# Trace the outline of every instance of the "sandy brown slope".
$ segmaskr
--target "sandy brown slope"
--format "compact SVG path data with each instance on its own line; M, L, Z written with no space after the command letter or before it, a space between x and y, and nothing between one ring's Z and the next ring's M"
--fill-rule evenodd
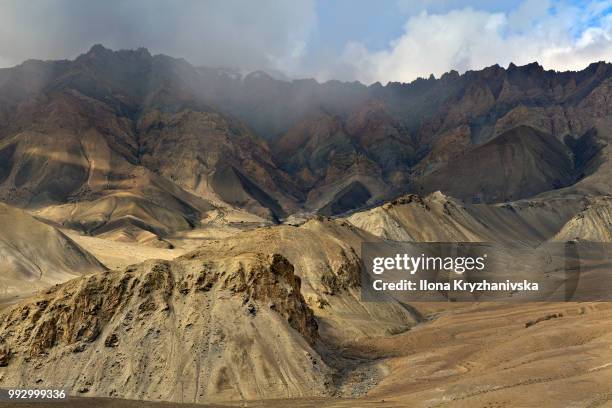
M0 299L6 299L14 296L32 292L75 277L84 274L104 271L105 267L97 261L94 257L57 229L52 227L37 220L24 211L0 203Z
M297 407L413 407L417 408L452 407L462 408L481 407L507 408L609 407L612 403L612 340L608 328L612 321L609 304L528 304L511 306L500 304L465 304L460 307L447 305L418 305L419 309L432 320L417 327L409 332L390 337L365 340L354 345L360 350L357 354L384 361L389 375L364 398L344 400L321 399L252 403L253 407L280 407L289 405ZM526 328L526 324L542 319L539 323ZM551 314L559 317L545 320Z
M508 242L539 243L550 239L576 214L585 209L586 201L577 197L525 200L502 204L467 204L438 192L423 197L416 195L406 195L384 205L368 210L355 213L345 219L352 224L377 236L393 240L454 242L470 241L483 242Z
M199 218L195 209L185 211L189 216L177 209L172 209L172 201L168 200L161 205L153 202L141 193L137 191L115 193L96 200L45 207L35 211L36 215L64 227L89 235L117 241L138 243L167 248L172 247L164 238L177 231L190 230Z
M379 402L385 400L385 406L444 407L566 407L570 406L591 407L608 407L612 396L612 340L608 328L611 322L610 305L605 303L593 304L529 304L509 306L488 304L470 305L438 315L435 320L407 333L362 345L364 351L380 357L387 355L390 375L375 389L369 393L368 400ZM546 320L551 314L558 317Z

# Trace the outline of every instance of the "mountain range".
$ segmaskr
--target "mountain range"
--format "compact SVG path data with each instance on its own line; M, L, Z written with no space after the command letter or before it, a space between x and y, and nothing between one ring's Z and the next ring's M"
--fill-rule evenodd
M80 227L89 233L129 221L116 211L127 203L149 214L169 210L183 218L163 221L163 225L153 225L143 216L141 227L157 235L195 223L200 214L219 202L242 208L275 222L297 212L317 212L333 216L391 199L406 192L429 193L438 190L470 202L504 202L530 197L552 190L579 191L588 194L606 193L606 179L600 176L602 167L607 168L612 64L594 63L581 72L548 72L536 63L524 66L491 67L461 75L453 71L439 78L419 79L409 84L390 83L385 86L332 81L320 84L313 80L279 81L260 71L241 78L220 70L193 67L185 61L161 55L152 56L146 49L113 51L97 45L73 61L28 61L17 67L0 70L0 156L2 160L0 192L2 200L19 206L34 207L71 203L83 214ZM87 219L87 208L93 205L115 208L104 221Z
M558 241L612 242L612 64L597 61L580 72L549 72L537 64L488 68L401 83L375 84L278 79L260 70L243 76L226 69L193 66L186 61L140 49L114 51L97 44L74 60L50 61L29 60L15 67L0 69L0 375L0 387L60 387L82 396L201 403L296 398L329 406L354 406L355 398L365 398L364 404L388 402L400 406L410 396L416 405L503 406L496 394L528 406L525 387L538 388L537 396L553 385L579 406L597 406L601 392L609 392L609 307L604 304L496 305L406 304L396 300L365 302L360 284L362 243L388 241L512 243L527 248ZM599 260L588 271L609 268L609 260ZM345 405L334 405L337 397L349 398Z

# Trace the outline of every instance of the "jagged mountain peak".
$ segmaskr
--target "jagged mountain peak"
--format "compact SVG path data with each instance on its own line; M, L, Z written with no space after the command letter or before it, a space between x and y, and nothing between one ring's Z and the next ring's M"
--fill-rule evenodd
M96 59L107 58L115 56L128 56L143 58L149 58L152 56L148 49L144 47L140 47L135 49L125 49L115 50L108 48L101 44L95 44L85 53L80 55L77 59L84 57L91 59Z
M478 197L490 201L510 199L570 185L576 181L573 154L564 144L567 136L577 139L611 115L605 103L590 101L607 94L606 82L612 75L611 65L600 61L581 71L559 73L545 69L537 63L503 68L497 65L460 74L454 70L437 78L370 86L336 81L320 83L314 80L280 81L261 71L252 72L242 80L217 69L195 68L184 60L149 53L146 49L112 51L99 43L73 61L36 63L36 69L20 66L0 73L0 115L6 119L0 123L0 150L16 161L29 150L8 142L8 137L33 128L51 140L59 125L71 132L71 160L79 167L88 160L76 153L84 130L94 128L109 147L132 165L141 166L206 199L216 199L276 217L298 210L316 211L326 208L352 209L343 204L359 188L359 206L373 204L407 192L436 191L439 187L427 182L445 176L450 164L460 170L468 164L456 160L513 129L535 129L534 140L520 138L521 154L536 159L545 146L555 146L554 161L563 168L548 167L545 161L524 168L532 169L521 184L538 187L524 189L507 185L513 177L487 180L486 184L464 183L477 189L486 185L487 191L461 191L461 198ZM56 197L90 196L78 189L87 173L59 166L76 189ZM22 164L9 164L3 178L5 187L10 189ZM228 179L234 188L216 190L220 180ZM24 145L35 146L35 137L21 135ZM509 155L516 141L501 149ZM588 171L596 171L597 156ZM586 108L597 103L598 109Z

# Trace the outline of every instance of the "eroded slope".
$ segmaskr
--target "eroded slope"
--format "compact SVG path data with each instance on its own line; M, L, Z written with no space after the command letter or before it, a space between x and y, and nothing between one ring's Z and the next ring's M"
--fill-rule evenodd
M1 327L0 382L4 386L25 386L65 388L89 395L175 401L233 400L326 394L331 383L330 370L314 348L318 339L317 323L300 292L300 280L294 274L292 265L282 256L251 253L236 257L203 258L193 254L173 262L149 261L122 271L93 275L71 281L3 312Z

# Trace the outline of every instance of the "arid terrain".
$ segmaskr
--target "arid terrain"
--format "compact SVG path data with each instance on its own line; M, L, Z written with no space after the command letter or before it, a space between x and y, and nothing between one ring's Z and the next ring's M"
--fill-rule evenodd
M303 80L281 81L259 71L239 78L142 49L113 51L98 44L74 60L27 62L0 72L0 388L59 388L68 390L69 400L31 406L152 407L185 406L311 407L612 407L612 302L523 303L407 303L389 298L379 303L362 299L362 244L395 241L426 242L489 242L535 248L554 242L612 243L612 65L600 61L579 72L546 71L538 65L498 67L386 86ZM589 272L590 281L606 288L612 260L605 252ZM2 401L3 406L30 406Z

